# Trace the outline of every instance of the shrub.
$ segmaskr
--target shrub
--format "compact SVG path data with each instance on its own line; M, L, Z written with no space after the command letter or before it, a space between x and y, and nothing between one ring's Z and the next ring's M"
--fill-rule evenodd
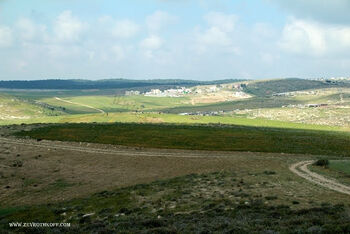
M319 166L328 167L329 165L329 160L327 159L321 159L317 160L314 164L314 165Z
M265 199L268 200L275 200L279 197L275 196L266 196Z

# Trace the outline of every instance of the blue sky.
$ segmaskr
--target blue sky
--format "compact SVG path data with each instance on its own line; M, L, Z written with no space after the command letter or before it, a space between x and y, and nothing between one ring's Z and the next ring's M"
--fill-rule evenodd
M31 79L74 78L85 79L128 78L132 79L173 78L206 80L236 78L250 78L255 79L289 77L319 77L350 76L350 16L350 1L346 0L220 0L73 0L52 0L48 1L36 0L27 1L13 0L0 0L0 80Z

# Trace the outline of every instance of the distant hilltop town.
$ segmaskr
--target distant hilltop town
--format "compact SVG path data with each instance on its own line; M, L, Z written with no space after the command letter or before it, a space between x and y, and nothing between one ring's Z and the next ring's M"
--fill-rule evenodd
M179 97L185 95L183 94L188 94L192 93L192 90L188 88L182 87L181 88L175 89L169 89L162 91L159 89L152 89L151 91L144 93L144 96L163 97Z
M188 94L203 94L214 93L218 92L222 90L229 90L233 91L233 90L237 91L233 94L237 97L243 96L247 95L243 92L242 92L244 84L227 84L223 85L219 85L199 86L190 88L182 87L163 90L163 91L159 89L151 89L150 91L142 93L140 91L132 90L125 91L125 96L144 95L144 96L157 97L181 97Z

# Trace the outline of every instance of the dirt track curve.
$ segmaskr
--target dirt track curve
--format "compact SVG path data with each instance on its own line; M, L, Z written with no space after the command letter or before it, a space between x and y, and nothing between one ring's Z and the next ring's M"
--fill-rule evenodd
M105 154L138 157L158 157L181 158L221 158L232 157L225 152L216 152L214 155L213 152L193 151L186 151L186 154L182 151L168 151L159 149L155 151L151 149L145 149L139 150L135 148L112 147L102 148L99 144L96 148L96 145L87 143L80 145L76 143L71 144L66 142L50 141L38 141L34 140L0 137L0 142L9 144L36 147L48 149L56 149L80 152L92 154ZM311 182L335 191L349 195L350 195L350 187L337 182L331 179L326 178L309 170L308 168L314 161L310 160L296 163L289 167L290 170L297 175Z
M318 174L313 172L308 169L308 166L312 164L315 161L309 160L311 161L304 161L296 163L292 165L291 165L289 169L294 173L303 178L311 182L327 188L338 192L350 195L350 187L337 182L331 179L326 178Z

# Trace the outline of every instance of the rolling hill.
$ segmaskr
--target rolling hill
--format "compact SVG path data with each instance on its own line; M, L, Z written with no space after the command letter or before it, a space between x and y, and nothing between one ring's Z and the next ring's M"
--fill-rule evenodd
M270 96L273 94L280 93L297 91L313 89L319 89L337 87L350 87L350 83L341 82L337 82L312 80L303 79L295 78L289 78L285 79L269 80L260 81L256 81L248 83L244 88L244 91L250 94L261 97L264 96Z
M0 88L5 89L38 89L61 90L77 90L100 89L114 89L137 88L149 87L166 88L178 86L185 86L189 87L199 85L209 85L218 84L238 82L243 80L229 79L225 80L207 81L184 80L176 79L167 79L141 80L119 79L110 79L94 81L90 80L83 80L73 79L69 80L55 79L50 80L32 80L10 81L0 81Z

